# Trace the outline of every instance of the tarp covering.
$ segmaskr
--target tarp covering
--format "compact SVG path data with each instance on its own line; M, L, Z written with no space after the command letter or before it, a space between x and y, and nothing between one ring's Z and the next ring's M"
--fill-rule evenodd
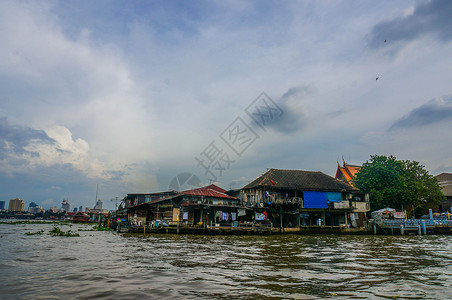
M327 194L326 192L308 191L303 191L304 203L304 208L327 208Z
M396 218L400 219L405 218L405 213L402 211L398 211L398 210L391 208L387 207L376 211L373 211L371 214L372 218L376 219L383 218Z
M342 200L342 194L337 192L327 192L327 198L329 202L341 202Z
M396 209L391 208L388 207L372 212L372 214L381 214L383 213L396 211Z

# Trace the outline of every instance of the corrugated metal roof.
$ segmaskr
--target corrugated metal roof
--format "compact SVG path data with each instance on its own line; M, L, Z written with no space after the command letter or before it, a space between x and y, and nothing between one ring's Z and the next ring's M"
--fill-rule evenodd
M142 206L154 204L162 202L169 200L170 200L174 199L183 195L180 193L178 194L172 195L164 198L158 199L143 203L134 205L132 206L127 207L126 209L134 208Z
M435 176L439 182L450 181L452 181L452 173L442 173L440 174Z
M452 173L442 173L440 174L435 176L435 177L438 181L444 195L449 197L452 196Z
M211 186L206 186L208 187L204 187L191 190L183 191L182 193L186 195L205 196L210 197L223 198L230 199L234 199L236 200L237 198L228 195L222 192L220 192L214 189L208 188ZM214 186L220 189L222 189L216 186Z
M226 190L214 184L211 184L209 185L203 188L205 188L209 189L222 193L226 193Z

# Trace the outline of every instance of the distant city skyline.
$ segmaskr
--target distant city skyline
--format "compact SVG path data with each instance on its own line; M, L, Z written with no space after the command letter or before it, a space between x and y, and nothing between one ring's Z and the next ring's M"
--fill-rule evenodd
M15 198L14 199L10 199L6 201L0 201L0 209L9 210L9 205L6 204L11 202L11 200L15 200L18 199L23 201L24 209L21 211L27 211L31 207L42 207L44 210L48 210L52 208L63 209L65 207L69 209L69 210L65 209L67 211L72 211L71 207L73 206L77 206L77 204L74 204L70 203L69 199L65 198L66 199L62 199L60 206L53 206L55 205L47 206L43 206L38 203L35 202L37 201L26 201L25 199ZM102 209L102 203L103 203L100 198L92 207L95 209L96 205L100 205L100 209ZM73 208L78 210L79 211L83 211L83 206L80 205L80 206ZM67 205L69 205L69 208L68 207ZM2 207L3 204L3 209Z

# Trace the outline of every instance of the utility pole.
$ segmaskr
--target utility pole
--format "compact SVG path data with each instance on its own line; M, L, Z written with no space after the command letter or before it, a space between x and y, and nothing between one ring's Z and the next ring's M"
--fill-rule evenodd
M115 208L117 211L117 205L119 197L114 197L116 198L112 198L111 201L115 201Z

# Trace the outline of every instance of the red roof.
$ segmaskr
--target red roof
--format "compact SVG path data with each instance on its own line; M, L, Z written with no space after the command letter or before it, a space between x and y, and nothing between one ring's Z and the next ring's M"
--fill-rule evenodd
M225 193L227 193L225 192L227 191L222 188L214 184L211 184L205 187L205 188L213 190L224 194Z
M220 198L233 199L237 199L234 197L232 197L219 190L221 190L226 191L215 185L210 185L208 186L191 190L187 190L182 192L183 194L188 195L203 196Z

